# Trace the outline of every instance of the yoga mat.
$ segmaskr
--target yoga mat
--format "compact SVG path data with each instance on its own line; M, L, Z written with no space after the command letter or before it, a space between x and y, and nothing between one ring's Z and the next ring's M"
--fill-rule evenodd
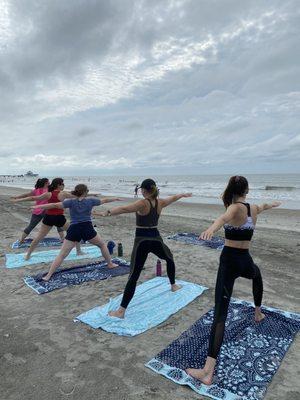
M135 336L161 323L166 320L173 314L188 304L203 293L207 288L199 285L183 281L175 281L183 287L175 292L171 292L170 287L169 279L164 277L157 277L137 286L135 294L127 309L126 314L124 319L108 316L108 311L117 309L121 303L122 295L118 296L103 306L94 308L78 316L76 319L89 325L94 328L100 328L108 332L114 333L124 336Z
M38 247L46 247L57 246L61 246L62 243L60 239L59 238L51 237L47 237L45 238L39 242ZM32 238L26 238L24 242L22 243L19 242L19 240L15 241L11 246L12 249L25 248L29 248L33 240Z
M59 268L48 282L43 282L42 277L47 273L45 272L30 276L26 276L24 279L25 284L39 294L43 294L72 285L78 285L84 282L102 280L121 275L128 274L130 269L130 264L124 260L119 258L114 258L112 261L119 266L112 269L107 268L107 261L96 262L65 269Z
M214 381L212 385L208 386L186 374L185 368L203 368L207 356L209 335L213 317L213 309L203 316L164 350L146 364L153 371L164 376L177 384L189 386L198 393L219 400L261 400L265 395L268 384L272 379L295 336L300 329L300 314L292 313L271 308L263 307L266 318L260 323L254 322L254 304L243 301L232 300L229 308L224 339L218 359Z
M198 239L199 235L198 235L194 233L177 233L175 234L167 237L167 239L170 239L182 242L188 244L192 244L197 245L204 246L215 249L222 250L224 245L224 240L222 237L218 237L218 236L214 237L210 240L206 240Z
M25 261L24 257L26 253L19 253L15 254L15 253L6 254L6 268L18 268L39 263L48 263L53 261L58 254L59 254L60 250L49 250L45 251L37 252L32 253L31 258L27 261ZM82 251L86 254L78 256L76 254L76 249L74 248L65 260L76 260L90 258L96 258L101 256L101 252L99 248L95 246L83 247L82 245Z

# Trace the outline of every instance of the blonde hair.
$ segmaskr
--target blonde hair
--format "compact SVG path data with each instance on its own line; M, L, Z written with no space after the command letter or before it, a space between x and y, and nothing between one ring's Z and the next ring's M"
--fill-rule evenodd
M149 190L148 192L153 199L158 197L159 193L159 189L157 188L158 187L153 185L151 188L150 192Z

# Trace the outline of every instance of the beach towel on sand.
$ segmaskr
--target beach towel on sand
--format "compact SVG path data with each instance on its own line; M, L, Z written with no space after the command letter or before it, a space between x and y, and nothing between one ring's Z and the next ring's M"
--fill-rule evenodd
M38 247L48 247L61 246L62 244L61 240L59 238L51 237L47 237L45 238L39 242ZM19 240L15 241L11 246L12 249L25 248L29 248L33 240L32 238L26 238L23 243L20 243Z
M175 282L183 287L179 290L173 293L170 289L169 279L162 277L156 277L137 286L135 294L127 309L126 314L124 319L117 318L108 316L108 311L117 309L121 303L122 295L118 296L103 306L94 308L78 316L76 319L89 325L94 328L100 328L106 331L120 335L127 336L135 336L161 323L166 320L173 314L188 304L203 293L207 288L199 285L179 280Z
M25 266L41 263L49 263L53 261L58 254L59 254L60 250L49 250L45 251L36 252L32 253L31 258L27 261L25 261L24 257L26 253L12 253L6 254L6 265L5 263L6 268L19 268ZM78 256L76 254L76 249L74 248L65 260L77 260L82 259L97 258L101 256L101 252L99 248L95 246L91 246L83 247L82 245L82 252L85 254Z
M130 264L124 260L115 257L112 261L116 264L118 264L118 267L111 269L107 268L107 262L105 261L91 263L66 269L59 268L48 282L43 282L42 277L46 274L45 272L30 276L24 277L24 282L38 294L42 294L71 285L78 285L84 282L102 280L121 275L128 274L130 269Z
M177 233L175 234L167 237L167 239L170 239L182 242L188 244L192 244L196 245L205 246L214 249L222 250L222 249L224 245L224 240L222 237L218 237L218 236L214 237L210 240L206 240L198 239L199 235L198 235L194 233Z
M207 356L209 335L213 318L213 309L203 316L177 339L145 365L155 372L162 375L180 385L187 385L199 394L207 396L217 400L261 400L265 395L268 384L279 367L282 360L289 347L300 328L300 315L270 308L262 308L267 317L260 323L254 322L254 304L243 301L232 300L229 308L224 339L218 359L214 381L209 387L185 373L185 368L203 368Z

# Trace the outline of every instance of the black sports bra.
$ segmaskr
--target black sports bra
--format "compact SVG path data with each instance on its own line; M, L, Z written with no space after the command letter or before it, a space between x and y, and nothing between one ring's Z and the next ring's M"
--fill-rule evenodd
M160 216L157 211L158 202L156 198L155 201L155 206L153 207L151 202L149 199L145 199L149 201L150 206L150 210L148 214L146 215L141 215L137 213L136 214L136 226L139 227L156 227L158 223L159 217Z
M249 203L237 202L238 203L245 205L247 208L247 219L245 223L239 226L235 226L227 224L224 225L225 234L225 238L229 240L244 241L250 241L253 235L255 227L251 215L251 211Z

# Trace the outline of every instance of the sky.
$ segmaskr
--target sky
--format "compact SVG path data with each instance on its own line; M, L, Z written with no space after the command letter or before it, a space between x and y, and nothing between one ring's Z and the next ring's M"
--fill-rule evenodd
M56 175L179 174L300 172L300 1L264 0L74 0L0 0L0 174L21 174L29 170L43 174Z

